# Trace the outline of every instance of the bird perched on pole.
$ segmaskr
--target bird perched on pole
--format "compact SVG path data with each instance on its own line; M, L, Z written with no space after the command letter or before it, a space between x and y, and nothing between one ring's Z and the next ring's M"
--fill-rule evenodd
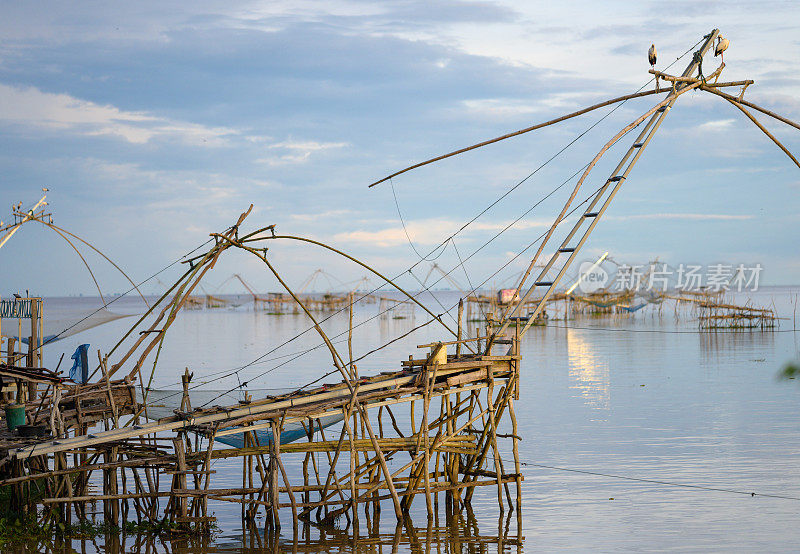
M648 60L650 64L653 71L655 71L655 66L657 59L657 53L654 44L652 44L648 51ZM656 88L658 88L658 75L656 75Z
M721 56L722 63L724 63L724 52L729 46L729 39L725 38L719 34L717 44L715 48L715 56Z

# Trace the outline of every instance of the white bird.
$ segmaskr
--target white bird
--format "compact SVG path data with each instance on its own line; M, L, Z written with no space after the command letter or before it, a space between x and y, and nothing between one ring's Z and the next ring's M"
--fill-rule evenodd
M717 44L715 48L715 57L720 55L722 59L722 63L724 63L724 57L723 53L729 46L729 39L725 38L721 35L719 35Z
M657 56L657 52L655 47L652 43L651 46L648 51L648 60L653 70L656 64Z

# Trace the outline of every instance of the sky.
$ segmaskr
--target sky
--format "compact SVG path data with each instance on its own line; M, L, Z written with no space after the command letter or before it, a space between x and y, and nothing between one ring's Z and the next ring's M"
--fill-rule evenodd
M432 264L422 258L478 214L482 215L436 252L436 261L464 287L509 286L531 257L524 250L556 216L575 180L567 181L616 133L658 101L652 96L601 110L408 173L369 190L366 185L412 163L638 90L649 81L647 51L652 42L659 50L658 69L679 73L689 63L693 47L716 26L731 41L722 80L754 79L745 98L800 121L800 11L794 2L682 2L330 1L198 2L1 2L0 9L0 217L8 222L13 203L34 204L46 186L54 223L87 240L120 265L146 292L157 293L177 277L181 265L172 263L230 225L253 203L245 230L275 224L280 233L314 238L346 251L410 288L419 288ZM761 264L761 284L800 284L800 256L797 246L800 170L733 106L704 92L682 95L577 259L590 260L607 250L617 262L641 265L657 258L671 264ZM36 223L26 224L0 251L0 297L24 289L43 296L97 293L80 257L56 233ZM297 288L319 267L333 276L311 288L346 284L365 276L366 270L319 248L276 240L267 254L290 284ZM243 288L227 278L238 272L261 293L279 286L255 257L233 251L205 279L208 292L239 292ZM97 255L82 249L104 293L125 292L127 282ZM579 195L579 201L606 179L632 140L627 136L601 160ZM800 152L800 135L795 128L757 116L791 151ZM709 74L720 60L708 55L703 69ZM482 214L483 210L524 179L510 194ZM522 216L516 224L487 244L491 237Z

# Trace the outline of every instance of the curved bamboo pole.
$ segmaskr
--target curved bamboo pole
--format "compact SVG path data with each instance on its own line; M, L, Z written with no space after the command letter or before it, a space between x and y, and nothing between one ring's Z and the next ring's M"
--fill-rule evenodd
M51 228L68 243L80 258L83 263L86 267L97 289L104 306L107 305L103 295L98 283L91 268L87 262L84 257L73 243L61 232L55 228Z
M328 249L358 264L393 286L428 313L432 317L436 320L448 331L457 337L457 332L453 330L442 321L441 317L436 315L420 302L412 295L399 286L394 281L358 259L336 248L321 242L308 238L289 235L275 235L270 237L250 238L245 238L239 241L243 243L264 240L271 240L280 239L293 240L310 243Z
M731 99L725 98L727 101L738 109L743 113L765 134L797 165L800 169L800 163L790 151L773 135L744 107L737 102Z
M746 100L720 91L712 87L701 85L700 90L717 95L726 99L751 108L776 119L784 123L800 130L800 124Z
M52 223L47 222L36 216L33 216L29 219L40 223L55 230L60 231L78 240L92 249L107 261L124 276L137 292L148 307L151 307L138 287L126 273L112 260L101 251L89 242L65 229Z
M670 91L670 88L664 88L640 92L626 95L611 99L548 121L491 139L421 162L408 167L383 178L370 184L368 188L372 187L414 169L466 152L513 137L523 134L573 118L603 107L631 99Z
M396 490L385 458L372 429L366 409L358 400L356 396L358 383L354 387L351 381L352 377L346 371L344 361L312 314L280 276L273 266L266 258L266 248L261 251L245 245L242 240L219 234L211 235L251 253L264 262L283 287L300 306L314 324L315 328L322 338L331 353L335 366L343 378L343 382L347 387L352 396L352 403L359 410L382 469L386 478L386 483L393 500L396 514L398 518L402 518L402 510L400 500ZM276 237L262 237L260 238L250 238L250 241L262 240ZM249 238L259 232L255 232L245 236ZM340 446L337 450L337 457L340 450L342 439L340 439ZM343 253L342 255L350 257Z
M133 375L140 369L149 353L156 344L158 345L147 387L149 388L155 372L165 336L168 329L192 292L206 273L215 266L220 254L228 247L217 242L213 248L202 258L202 262L194 269L200 273L196 278L192 274L193 283L184 283L179 292L171 304L172 308L162 328L157 331L157 335L145 349L141 355L139 360L132 370L129 375ZM220 236L227 237L227 235L236 236L238 232L238 228L251 211L253 207L252 203L246 212L241 214L236 224L227 230L225 235L211 234L215 237Z

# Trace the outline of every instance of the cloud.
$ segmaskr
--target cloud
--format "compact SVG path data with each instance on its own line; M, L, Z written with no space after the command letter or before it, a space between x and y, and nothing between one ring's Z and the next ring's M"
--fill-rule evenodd
M338 241L372 245L382 247L389 247L398 246L408 242L409 237L414 244L427 245L437 245L460 229L464 222L460 221L439 218L407 222L405 231L399 223L395 226L373 231L369 230L358 230L336 234L333 238ZM475 222L458 235L462 236L483 231L497 232L505 229L510 225L511 221L504 222ZM517 222L509 230L524 230L543 227L550 225L550 221L529 220Z
M351 215L355 213L353 210L345 209L338 209L334 210L330 210L318 213L308 214L289 214L290 219L298 221L309 222L320 220L318 219L333 218Z
M267 148L278 152L277 156L260 158L254 161L261 163L265 163L271 165L280 165L294 163L301 163L307 161L312 153L326 150L342 148L350 145L346 142L287 141L270 144Z
M543 3L400 0L378 3L361 0L277 0L266 3L235 0L224 5L204 0L180 7L146 0L101 12L85 4L64 12L54 3L9 8L0 26L0 145L8 196L29 198L31 184L53 186L52 200L64 225L77 224L88 234L106 238L114 228L115 247L126 252L148 244L148 255L128 257L135 271L166 260L160 251L183 239L184 226L195 226L195 235L226 227L251 202L263 209L248 220L292 226L294 233L331 238L388 267L415 261L387 190L367 194L363 186L392 169L551 117L637 88L648 80L646 50L655 41L662 70L708 31L688 24L665 3L618 10L612 21L602 7L586 2L573 8ZM718 220L738 221L756 216L672 212L727 202L710 208L764 214L797 212L797 177L762 134L723 100L697 92L683 96L636 169L641 188L630 188L616 200L618 213L638 215L612 218L606 240L617 250L643 250L641 233L629 233L631 224L660 219L690 235L675 252L697 252L696 233ZM615 108L607 108L557 127L411 173L396 182L404 191L400 207L412 217L407 231L419 250L428 250L453 233L481 206L564 142ZM746 97L790 117L800 112L794 68L800 59L789 5L761 11L749 3L719 12L721 29L737 27L727 59L731 79L757 78ZM512 197L458 235L455 242L467 252L505 227L507 220L539 196L539 183L559 182L593 156L606 136L656 101L648 98L627 103ZM473 258L486 270L506 251L518 251L552 221L524 221ZM791 249L792 242L761 222L744 238L751 248ZM776 133L797 132L762 115L757 116ZM71 283L51 277L54 292L70 292ZM731 247L721 240L702 247L720 253ZM679 72L691 56L691 50L669 70ZM653 195L666 184L678 190L672 195ZM288 254L286 272L299 274L295 262ZM690 204L678 202L676 194L689 192ZM773 33L775 17L787 28ZM532 216L544 218L549 202ZM138 239L126 242L123 233L136 233Z
M535 113L560 112L571 111L580 106L585 106L596 102L596 94L584 92L558 92L538 95L535 99L501 98L467 99L460 103L469 113L494 119L501 117L517 116Z
M705 132L709 131L714 132L726 131L733 127L736 122L736 120L732 118L727 119L714 120L705 122L697 126L697 130L701 132Z
M269 204L262 190L276 187L273 183L251 177L191 168L185 169L154 169L130 162L111 162L103 159L71 157L48 162L48 171L76 175L77 180L84 183L83 194L95 201L104 202L111 198L118 202L117 210L134 213L142 211L150 213L155 212L170 214L170 219L192 219L199 213L207 213L211 210L241 210L257 197L257 206L265 210Z
M688 213L654 213L650 214L639 214L623 216L611 216L605 219L611 221L646 220L652 219L687 220L747 220L754 219L754 215L720 214Z
M397 226L374 231L360 230L339 233L334 235L334 239L339 242L368 244L381 247L392 247L401 245L408 240L402 226ZM427 220L407 223L406 228L411 239L414 243L424 245L433 245L438 243L449 235L456 231L458 227L456 221L442 220Z
M0 121L25 126L42 127L61 131L66 130L87 136L111 136L136 144L143 144L155 139L177 140L197 145L217 146L226 144L228 138L237 134L235 130L223 127L208 127L203 125L154 116L145 112L125 111L111 105L101 105L69 95L44 92L34 87L21 88L0 84Z
M382 2L337 0L324 3L293 0L286 2L272 2L248 6L233 15L252 24L275 26L276 21L301 18L309 20L331 20L350 28L359 28L366 32L400 33L415 28L427 28L435 25L464 23L511 22L519 15L513 8L501 6L496 2L483 1L441 0L434 3L423 0L405 0L401 2Z
M464 100L462 104L468 112L483 116L494 117L504 117L521 115L543 111L543 107L532 103L521 100L502 98L492 98L488 99L480 99Z

